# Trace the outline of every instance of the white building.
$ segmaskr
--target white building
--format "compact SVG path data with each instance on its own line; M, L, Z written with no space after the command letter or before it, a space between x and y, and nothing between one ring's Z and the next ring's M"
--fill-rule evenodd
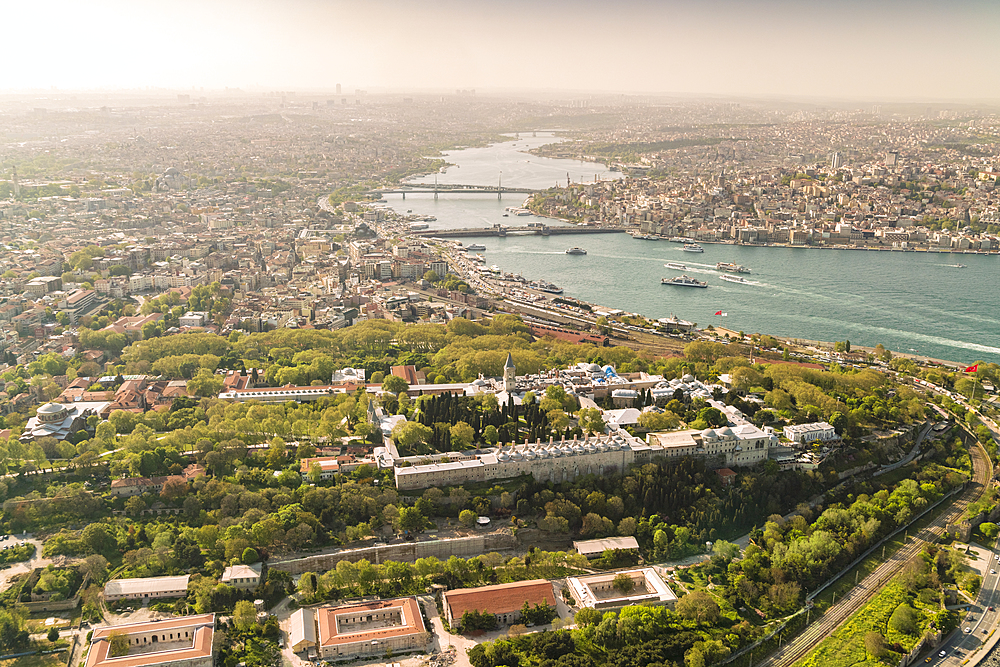
M567 578L567 585L573 597L581 607L588 607L599 610L609 610L637 604L652 605L664 605L673 608L677 600L677 596L652 567ZM632 583L631 590L627 591L619 590L614 584L615 578L623 574L628 576Z
M260 562L250 565L240 564L226 567L220 581L235 588L247 590L252 590L257 588L261 582L263 566Z
M105 599L110 601L128 598L139 599L180 598L186 596L190 575L120 579L111 580L107 583L104 590Z
M786 426L783 430L784 436L789 440L795 443L802 444L814 441L826 441L840 439L833 427L825 422L818 422L805 424Z

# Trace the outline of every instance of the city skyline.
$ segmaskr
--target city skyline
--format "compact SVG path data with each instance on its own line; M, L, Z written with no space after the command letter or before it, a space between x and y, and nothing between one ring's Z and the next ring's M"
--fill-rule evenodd
M323 2L316 0L242 2L178 0L170 5L103 0L86 4L53 0L8 8L8 25L32 26L45 16L44 30L13 30L7 46L12 59L0 91L159 88L210 88L333 90L339 82L346 96L357 91L433 92L473 88L483 92L536 91L869 99L891 101L987 101L999 97L988 85L1000 35L1000 5L973 0L951 3L893 1L869 4L848 0L819 3L713 1L705 3L630 0L613 6L596 2L441 2L417 5L396 0Z

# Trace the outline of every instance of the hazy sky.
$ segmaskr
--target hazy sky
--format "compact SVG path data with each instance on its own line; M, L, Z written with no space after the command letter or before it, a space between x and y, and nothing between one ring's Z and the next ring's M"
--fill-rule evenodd
M760 0L531 0L34 0L6 4L3 11L5 60L0 89L50 88L229 87L299 90L332 88L413 91L464 88L760 95L788 95L920 99L1000 99L1000 0Z

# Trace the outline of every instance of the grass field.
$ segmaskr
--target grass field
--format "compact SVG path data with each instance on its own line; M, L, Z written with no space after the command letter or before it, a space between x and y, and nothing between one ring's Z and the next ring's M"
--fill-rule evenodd
M889 618L900 604L911 600L911 596L895 578L887 584L878 594L852 616L835 632L824 640L795 667L874 667L887 664L868 655L865 648L865 634L874 631L884 635L889 646L898 642L908 652L917 642L919 637L896 633L888 627ZM896 653L888 661L894 664L898 662L900 656Z

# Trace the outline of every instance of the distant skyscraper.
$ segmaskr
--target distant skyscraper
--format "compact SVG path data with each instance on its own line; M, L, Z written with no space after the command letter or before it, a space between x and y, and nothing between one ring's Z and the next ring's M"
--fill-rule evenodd
M843 163L843 158L841 153L836 151L830 154L830 159L831 167L834 169L838 169Z
M339 95L341 94L341 84L337 83L339 84L336 84L336 94Z

